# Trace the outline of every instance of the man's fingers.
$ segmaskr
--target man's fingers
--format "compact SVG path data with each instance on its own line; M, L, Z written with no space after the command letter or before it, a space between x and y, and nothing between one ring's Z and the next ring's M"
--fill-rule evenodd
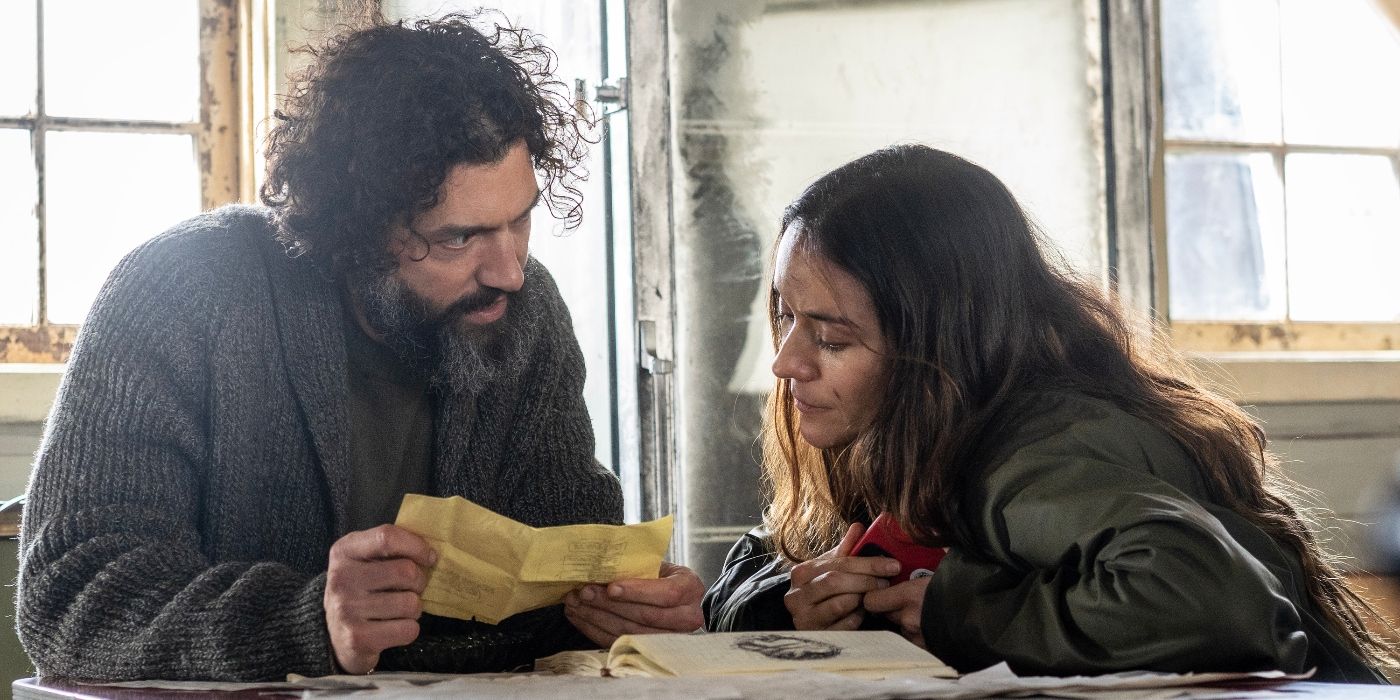
M587 619L579 616L573 608L566 606L565 611L566 618L572 625L593 642L604 648L609 648L619 635L611 633L597 626Z
M369 621L360 626L357 631L362 647L367 647L372 649L377 653L389 648L410 644L418 637L420 629L419 624L414 620L395 619L395 620Z
M437 554L425 539L405 529L392 525L382 525L368 530L352 532L342 537L333 544L330 554L333 560L338 557L364 561L400 558L406 558L425 568L433 565L437 559Z
M590 602L580 602L577 607L596 609L647 628L681 632L693 631L704 626L704 617L698 605L689 605L664 607L625 602L603 596Z
M688 568L672 564L663 564L661 578L653 579L627 579L610 583L606 589L608 598L616 601L663 607L673 607L698 603L704 593L704 587L698 576Z
M658 578L665 578L671 576L688 572L692 574L695 573L690 569L682 565L667 561L663 561L660 568Z
M368 652L356 653L335 648L336 665L346 674L357 675L366 674L374 670L379 657L379 653Z
M394 620L390 621L364 622L352 625L334 625L330 630L332 645L338 665L347 673L356 674L368 673L377 664L380 652L387 648L409 644L416 639L419 633L418 622L410 620Z
M610 610L593 605L565 606L566 616L577 626L584 624L604 633L615 637L627 634L639 634L673 632L678 630L654 626L619 615ZM580 628L594 641L598 641L593 635Z
M417 619L421 614L421 594L427 582L422 568L435 563L436 555L423 538L395 526L386 525L369 530L350 533L339 539L331 548L323 598L327 628L337 664L348 673L367 673L373 669L383 649L410 643L420 635Z
M417 594L410 592L387 592L355 597L328 597L325 602L328 624L355 627L367 623L397 620L417 620L422 615L421 600Z
M413 561L406 559L339 562L327 571L327 590L337 595L352 596L385 591L408 591L420 595L426 587L427 576Z
M699 604L705 588L695 573L686 567L667 563L661 567L662 579L629 579L612 583L606 586L586 585L565 595L566 610L604 632L613 635L654 632L692 631L704 626L704 620Z
M421 599L418 594L411 592L391 592L376 594L364 600L364 619L371 621L417 620L422 614Z

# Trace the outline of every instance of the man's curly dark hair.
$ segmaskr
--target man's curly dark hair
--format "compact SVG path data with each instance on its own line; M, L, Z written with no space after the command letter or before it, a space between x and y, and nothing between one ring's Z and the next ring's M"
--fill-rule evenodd
M473 27L481 15L454 14L431 20L388 22L376 16L368 26L343 33L319 48L304 49L313 55L313 64L297 76L267 140L268 178L260 190L261 200L276 212L281 240L293 254L305 254L337 273L352 267L392 270L395 265L385 249L389 228L437 205L437 192L451 167L462 163L479 164L499 162L513 142L523 139L543 180L543 198L570 229L581 219L581 195L576 183L587 175L580 162L587 148L588 119L575 112L565 85L553 76L557 56L528 30L497 25L487 34Z

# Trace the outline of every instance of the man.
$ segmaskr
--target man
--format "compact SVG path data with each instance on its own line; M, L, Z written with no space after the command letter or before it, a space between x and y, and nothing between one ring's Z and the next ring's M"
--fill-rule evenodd
M580 123L549 72L552 54L525 31L479 32L461 15L408 26L378 22L328 43L294 90L269 138L265 208L230 207L193 218L138 248L114 270L82 329L39 451L24 523L17 623L21 639L41 674L91 679L178 678L249 680L391 668L468 671L508 669L568 646L608 643L621 633L698 628L701 583L689 569L667 564L660 578L584 587L561 606L524 613L492 626L420 615L420 594L436 554L421 537L391 525L404 492L458 495L533 526L622 520L617 480L594 460L591 428L582 398L583 362L565 306L546 270L527 255L532 211L541 198L576 221L579 201L571 184L582 153Z

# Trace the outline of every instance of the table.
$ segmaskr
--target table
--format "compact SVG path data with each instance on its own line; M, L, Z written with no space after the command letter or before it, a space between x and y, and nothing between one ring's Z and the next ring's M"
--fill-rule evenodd
M16 699L130 700L138 698L155 698L161 700L205 698L216 698L220 700L250 700L274 697L294 697L299 693L262 690L222 691L189 691L118 688L25 678L14 682L12 688ZM1269 686L1271 690L1286 691L1278 696L1286 700L1321 699L1350 700L1400 700L1400 686L1356 685L1298 681ZM588 690L595 690L597 681L618 682L612 679L579 678L580 682L590 682ZM692 679L645 679L653 681L696 680ZM1113 697L1112 692L1103 692L1104 699Z
M50 699L54 698L92 700L132 700L150 698L171 700L177 698L204 698L226 700L264 700L281 695L270 695L263 691L215 692L197 692L166 690L114 688L55 681L49 681L31 677L14 681L11 687L14 699ZM284 697L297 697L300 693L289 693Z

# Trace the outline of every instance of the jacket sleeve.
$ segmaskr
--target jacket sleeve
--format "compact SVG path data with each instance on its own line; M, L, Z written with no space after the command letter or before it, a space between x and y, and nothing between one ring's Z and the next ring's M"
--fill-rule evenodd
M763 528L756 528L743 536L731 549L726 558L722 573L705 595L702 604L707 630L717 632L775 630L790 630L795 628L783 598L789 589L789 570L781 556L772 550Z
M1298 613L1275 576L1230 535L1219 520L1196 501L1150 473L1145 454L1085 445L1097 441L1120 442L1131 437L1061 434L1022 448L986 478L978 528L986 536L986 552L952 551L932 578L923 605L923 632L930 649L960 671L970 672L1005 659L1017 673L1069 675L1141 669L1177 672L1219 670L1304 670L1308 642Z
M48 422L29 488L22 538L16 625L24 647L43 676L115 680L147 678L252 680L279 677L288 672L323 674L332 670L321 602L324 579L269 562L212 563L203 552L200 526L205 505L201 470L208 448L203 416L207 379L204 363L213 295L164 236L133 253L113 271L85 322Z

